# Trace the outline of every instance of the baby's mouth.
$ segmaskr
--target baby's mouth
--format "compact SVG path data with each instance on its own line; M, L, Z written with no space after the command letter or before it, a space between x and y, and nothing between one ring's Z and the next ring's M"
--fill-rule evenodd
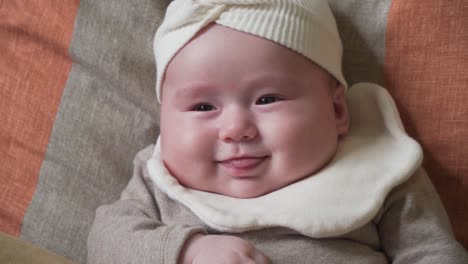
M247 176L250 174L246 174L250 172L251 172L262 164L268 157L269 156L253 157L249 157L245 156L245 157L232 158L220 161L219 163L226 169L228 173L234 176L239 177Z

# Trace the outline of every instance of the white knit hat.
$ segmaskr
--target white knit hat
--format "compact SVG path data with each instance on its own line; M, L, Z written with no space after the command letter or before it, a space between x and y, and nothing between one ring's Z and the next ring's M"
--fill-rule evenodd
M341 71L342 45L337 28L336 22L326 0L174 0L169 6L162 24L156 33L154 41L154 47L157 69L156 89L159 102L161 98L161 87L164 74L169 63L178 51L194 37L199 31L212 22L261 37L265 38L289 48L303 55L322 67L335 77L341 84L347 87L346 81Z

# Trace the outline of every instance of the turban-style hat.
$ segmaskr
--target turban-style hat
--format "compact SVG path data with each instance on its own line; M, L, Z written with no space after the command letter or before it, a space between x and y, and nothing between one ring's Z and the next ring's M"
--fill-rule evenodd
M199 31L212 22L267 39L282 45L301 54L323 68L336 78L341 84L347 87L346 81L342 73L341 66L342 53L343 49L335 20L326 0L173 0L168 8L164 20L156 33L154 41L154 48L157 70L156 88L158 101L161 101L161 86L166 69L169 63L179 50L183 48Z

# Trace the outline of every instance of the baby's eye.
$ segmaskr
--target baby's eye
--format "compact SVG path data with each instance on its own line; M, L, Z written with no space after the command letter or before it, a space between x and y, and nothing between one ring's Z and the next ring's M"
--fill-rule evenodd
M206 111L210 111L215 110L215 107L211 105L207 104L199 104L194 107L192 111L199 111L201 112Z
M278 97L274 96L264 96L262 97L256 101L256 104L261 105L270 104L276 102L280 100Z

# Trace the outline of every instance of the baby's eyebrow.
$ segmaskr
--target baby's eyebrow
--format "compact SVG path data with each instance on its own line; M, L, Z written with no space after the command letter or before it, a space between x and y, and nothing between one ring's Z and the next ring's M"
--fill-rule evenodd
M253 89L264 85L267 86L273 86L277 88L281 88L288 89L291 87L298 86L301 84L299 78L292 76L288 74L280 73L258 73L239 81L241 85L245 85ZM198 82L192 82L175 87L172 88L175 89L174 94L176 98L188 98L192 99L204 95L202 96L210 95L216 93L217 87L214 86L207 83L196 81Z
M278 83L282 85L293 86L295 86L299 85L299 80L297 77L282 73L262 73L254 76L246 80L249 85L256 85L264 83L269 84L276 84Z
M214 92L214 87L211 86L206 84L200 83L190 83L177 87L175 93L176 98L191 98L196 97L202 95L209 94L213 92Z

